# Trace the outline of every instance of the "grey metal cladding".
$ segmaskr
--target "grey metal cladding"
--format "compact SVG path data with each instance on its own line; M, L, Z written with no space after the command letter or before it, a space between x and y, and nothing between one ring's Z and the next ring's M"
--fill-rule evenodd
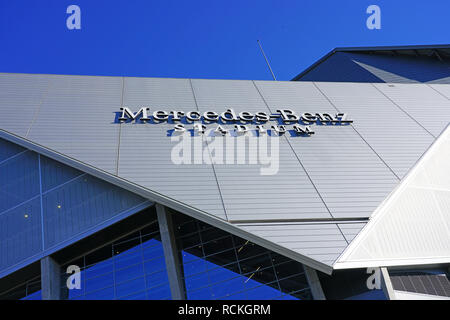
M431 84L428 86L435 90L440 94L442 95L449 100L450 100L450 85L436 84Z
M333 105L343 112L348 112L354 121L353 126L364 139L395 173L400 178L402 178L431 144L435 140L432 136L414 120L399 108L371 84L365 83L333 83L317 82L317 87L326 95Z
M41 103L47 94L48 80L47 76L39 75L15 74L4 74L0 73L0 107L2 114L0 118L0 127L10 132L24 137L26 136L38 109Z
M260 175L259 166L254 165L220 164L214 165L217 177L227 214L229 220L274 220L324 218L332 218L327 210L292 151L281 137L280 142L279 171L274 175ZM231 80L191 80L200 112L214 110L218 112L223 112L228 108L232 108L238 113L245 110L250 112L269 111L254 85L251 81ZM279 139L277 136L268 140ZM232 126L223 125L232 129Z
M339 228L343 234L346 240L347 240L349 244L356 236L366 224L365 222L363 223L353 222L350 222L346 223L341 223L337 224Z
M187 164L179 165L172 163L171 158L172 149L176 142L171 142L171 138L167 136L167 130L173 129L173 124L162 123L158 124L134 123L123 123L121 130L118 176L138 184L145 188L155 191L209 213L223 219L226 218L214 172L211 165ZM181 79L125 78L124 95L124 105L133 109L146 106L152 107L150 112L160 110L173 110L182 111L197 110L189 80Z
M27 137L29 140L110 173L115 173L119 130L119 126L114 123L115 112L121 108L122 84L122 79L118 77L99 77L46 75L49 85L47 97L43 102Z
M404 273L394 271L390 276L393 286L395 290L441 296L450 297L450 282L449 277L445 274L427 274L424 272L404 272Z
M335 223L266 223L264 224L255 223L251 224L239 224L238 226L248 232L250 232L296 252L328 265L332 265L335 261L348 245L348 243Z
M358 52L335 52L299 79L301 81L351 82L382 83L439 83L450 84L450 63L448 60L440 61L435 57L424 57L376 54L370 54Z
M336 218L346 218L369 217L374 210L396 185L399 181L391 171L354 129L350 126L341 126L313 125L315 134L307 138L291 137L287 138L300 161L329 209L332 216ZM279 82L257 81L257 85L271 109L275 109L281 106L294 110L298 114L305 112L326 112L334 115L337 111L311 82ZM360 118L355 118L348 112L350 117L357 122ZM342 108L341 112L347 112L346 108Z
M382 92L397 105L413 118L436 138L442 131L450 121L450 100L436 91L430 85L416 84L373 84Z

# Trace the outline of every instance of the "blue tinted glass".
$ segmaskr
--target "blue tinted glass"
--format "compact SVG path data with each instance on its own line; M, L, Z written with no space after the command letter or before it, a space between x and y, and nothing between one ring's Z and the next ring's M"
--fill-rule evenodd
M82 282L82 290L69 290L69 299L170 299L171 297L164 257L159 254L163 251L161 242L155 239L151 239L144 242L142 237L138 232L138 236L124 241L117 241L113 244L97 250L105 257L101 262L97 253L91 253L79 261L97 261L96 263L85 267L81 274ZM144 262L144 253L148 248L152 252L156 253L156 256L149 255L150 259ZM114 252L114 256L110 257L109 252Z
M24 151L26 149L3 139L0 139L0 163L6 159L7 159L19 153Z
M31 294L30 294L24 298L22 299L25 300L42 300L41 290L35 292Z
M45 243L47 248L66 240L106 220L140 204L146 201L146 200L136 195L104 182L94 177L85 175L71 182L53 190L43 195L43 203L45 222Z
M386 300L386 297L382 289L378 290L377 289L375 290L371 290L345 299L348 300Z
M232 236L203 223L193 224L185 221L192 218L180 216L174 216L176 237L180 247L185 248L181 252L187 298L192 300L205 299L233 299L237 300L272 299L311 299L310 291L305 277L303 268L301 264L271 252L250 242L240 238Z
M138 278L133 279L133 278L125 282L117 284L116 287L116 295L118 299L120 299L134 294L138 292L144 292L146 288L145 276L144 278L143 276Z
M93 278L89 279L85 279L84 283L83 283L85 287L85 294L86 294L99 290L109 287L114 285L114 277L113 272L110 272L110 273Z
M39 177L39 171L37 154L33 153L29 151L21 154L0 164L0 213L4 211L20 204L34 197L39 195L40 190Z
M84 173L54 160L48 158L44 156L41 156L42 183L42 191L45 192L50 189L66 182Z
M91 300L110 300L114 299L114 287L110 287L95 292L89 293L83 296L80 296L74 299Z
M0 269L13 265L30 256L37 253L41 250L42 243L41 234L41 223L40 200L38 197L19 206L0 214Z

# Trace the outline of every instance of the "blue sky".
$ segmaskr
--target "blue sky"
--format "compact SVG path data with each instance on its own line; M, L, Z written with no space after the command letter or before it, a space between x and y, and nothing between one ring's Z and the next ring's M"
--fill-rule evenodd
M160 1L138 0L51 0L32 1L28 0L0 0L0 72L163 77L241 79L272 79L256 42L260 38L278 80L289 80L332 49L339 46L406 45L415 44L441 44L450 43L449 0L399 0L391 1L342 0L338 1L310 0L271 1L267 0L190 0L168 0ZM381 30L370 30L366 28L366 7L376 3L381 9ZM73 3L81 8L81 30L68 30L66 26L66 8Z

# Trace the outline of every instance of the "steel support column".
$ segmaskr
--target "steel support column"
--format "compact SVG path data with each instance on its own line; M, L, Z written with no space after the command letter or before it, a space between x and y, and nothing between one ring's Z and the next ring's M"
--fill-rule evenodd
M385 295L388 300L396 300L394 291L387 268L386 267L382 267L380 268L381 278L381 284L383 291Z
M40 260L41 268L41 278L42 300L62 300L67 298L68 288L67 290L64 286L62 274L61 267L54 259L48 256Z
M305 272L306 277L310 287L312 295L315 301L316 300L326 300L326 298L323 292L316 270L305 265L303 265Z
M156 204L156 208L160 232L165 258L166 265L172 297L173 300L184 300L186 299L183 275L179 253L177 249L171 215L164 206L160 204Z

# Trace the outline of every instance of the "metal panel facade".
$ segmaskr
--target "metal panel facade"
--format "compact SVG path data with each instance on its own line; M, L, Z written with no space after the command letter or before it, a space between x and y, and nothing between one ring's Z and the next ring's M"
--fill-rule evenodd
M197 164L175 165L171 160L172 149L175 143L171 143L171 138L167 136L167 130L173 129L173 124L162 123L156 124L136 123L121 123L121 132L118 175L141 186L190 205L226 220L224 210L214 173L211 165ZM189 80L185 79L160 79L126 78L124 90L124 106L130 107L134 111L143 106L150 106L150 112L160 110L175 110L182 111L197 110Z
M450 132L450 125L442 134L405 178L399 186L375 212L371 220L351 244L336 264L337 268L354 268L360 266L421 265L433 262L438 263L448 263L450 259Z
M122 79L118 77L47 76L49 86L47 95L40 107L27 138L32 141L110 173L115 173L116 167L117 149L119 134L119 127L113 124L114 112L121 108L122 90Z
M152 191L203 214L218 218L238 234L253 234L265 241L270 241L288 250L329 265L339 256L364 222L394 188L450 120L450 102L445 95L449 92L448 85L435 85L437 89L426 84L370 84L177 79L22 75L1 75L0 107L10 113L17 105L18 112L28 112L25 118L26 125L11 126L11 119L0 117L0 129L110 174L125 184L130 184L142 191ZM168 134L173 128L173 123L142 123L135 121L119 123L120 107L129 107L134 113L144 106L150 108L150 114L157 110L172 111L213 111L221 113L232 107L237 113L241 111L274 113L281 108L291 109L299 115L305 112L334 114L344 111L355 122L351 125L311 125L316 134L309 137L294 137L288 134L281 137L271 137L279 142L279 171L273 175L260 175L260 165L214 164L172 164L172 154L175 143ZM208 138L201 140L206 156L210 161L213 155ZM292 241L287 238L287 230L293 231ZM71 179L70 174L54 179ZM36 111L28 118L30 110ZM216 127L216 122L206 127Z

